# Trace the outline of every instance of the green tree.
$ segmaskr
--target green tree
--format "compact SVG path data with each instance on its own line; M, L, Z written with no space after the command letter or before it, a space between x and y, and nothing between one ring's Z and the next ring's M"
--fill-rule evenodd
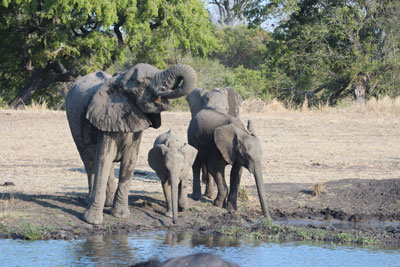
M225 66L235 68L241 65L248 69L260 69L265 60L267 42L271 40L270 34L266 31L260 28L254 28L250 29L245 26L230 27L226 26L216 31L216 36L221 44L219 49L212 54L213 58L219 59Z
M368 95L376 96L385 95L398 96L400 92L397 85L400 81L398 77L400 56L399 51L400 46L398 29L400 25L400 2L387 0L358 0L354 1L314 0L293 1L289 0L275 0L267 4L263 1L255 1L253 6L246 13L254 24L260 24L268 18L274 17L280 22L272 36L273 40L268 43L267 47L266 62L267 78L272 86L270 90L282 99L291 100L299 103L307 97L315 102L321 101L328 102L333 105L342 98L354 93L354 88L361 88Z
M3 0L0 6L0 73L0 97L9 102L10 107L14 108L29 101L34 92L44 90L56 82L64 82L97 69L108 69L115 61L123 61L128 49L133 57L133 63L146 62L161 68L166 66L170 57L175 53L205 56L212 50L216 43L204 3L198 0L118 0L114 1L108 0L101 1L89 0L63 0L59 1L45 0Z

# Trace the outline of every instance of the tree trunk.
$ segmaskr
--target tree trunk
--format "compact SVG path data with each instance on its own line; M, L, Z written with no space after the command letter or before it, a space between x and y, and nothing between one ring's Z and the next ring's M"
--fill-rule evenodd
M337 103L337 101L342 94L348 87L348 86L350 82L348 79L339 79L335 81L335 85L332 93L328 99L330 106L335 106ZM352 92L348 90L346 95Z
M366 103L366 93L367 89L366 82L366 76L362 76L360 80L356 85L355 83L354 89L355 97L358 104L361 105Z
M67 82L72 81L75 77L63 67L60 63L56 62L48 65L44 68L40 68L33 70L32 75L27 82L24 88L19 91L17 95L9 104L9 108L14 109L21 109L30 101L33 94L39 89L46 88L52 84L56 82Z
M43 79L44 75L43 75L45 71L41 68L34 70L31 77L28 81L24 88L21 89L18 94L9 104L9 108L14 109L22 109L25 104L29 102L33 94L39 87Z

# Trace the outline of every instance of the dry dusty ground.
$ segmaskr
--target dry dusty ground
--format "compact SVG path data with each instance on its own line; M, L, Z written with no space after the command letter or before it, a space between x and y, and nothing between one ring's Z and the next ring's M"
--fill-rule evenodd
M400 244L400 138L400 112L372 111L354 108L350 109L305 112L280 110L257 113L242 113L242 120L253 119L256 123L258 136L262 140L263 152L263 170L266 192L272 217L277 221L295 221L310 228L317 228L372 237L384 243ZM240 202L238 213L230 213L212 206L212 201L205 198L197 202L190 200L190 208L180 216L178 224L174 225L163 214L164 209L162 189L157 177L147 164L147 154L157 136L171 128L178 134L185 136L191 114L187 112L162 112L163 125L158 129L147 129L143 137L136 172L132 180L130 202L131 216L128 220L120 221L114 218L105 210L104 225L94 227L81 221L80 216L85 208L83 198L87 191L87 181L83 166L69 131L65 112L45 111L20 111L0 110L0 184L11 181L16 186L0 186L0 233L4 236L24 236L28 230L32 232L47 229L47 238L69 238L80 237L95 232L144 230L203 231L220 231L231 225L240 226L251 225L261 219L260 208L254 185L254 180L245 169L241 184L250 194L250 200ZM311 191L313 183L323 183L325 193L318 197L313 196Z

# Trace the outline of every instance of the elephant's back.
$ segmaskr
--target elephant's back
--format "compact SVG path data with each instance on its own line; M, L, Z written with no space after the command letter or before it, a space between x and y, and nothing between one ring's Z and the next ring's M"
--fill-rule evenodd
M106 81L111 78L111 75L101 71L99 71L84 76L80 78L75 81L69 86L69 90L66 99L66 113L70 128L72 134L75 139L82 136L82 128L86 120L86 114L89 103L95 93L101 86ZM74 140L77 142L84 142L78 140Z
M206 110L202 110L191 120L188 131L188 140L189 144L200 150L207 149L211 149L214 145L214 130L219 127L225 125L232 123L231 116L212 110L204 109Z
M112 77L108 74L102 71L98 71L81 77L75 81L69 86L69 90L66 98L66 102L67 114L75 111L79 107L87 106L94 94L100 87L104 82Z
M154 142L154 146L156 145L163 144L169 147L173 147L178 149L184 146L186 142L185 141L182 137L177 135L170 129L169 131L162 134L157 137Z

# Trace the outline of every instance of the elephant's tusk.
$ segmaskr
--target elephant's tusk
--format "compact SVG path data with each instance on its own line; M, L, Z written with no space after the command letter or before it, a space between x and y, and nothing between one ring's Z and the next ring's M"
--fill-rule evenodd
M161 92L157 95L160 97L166 97L170 95L174 92L173 90L169 90L167 91Z

